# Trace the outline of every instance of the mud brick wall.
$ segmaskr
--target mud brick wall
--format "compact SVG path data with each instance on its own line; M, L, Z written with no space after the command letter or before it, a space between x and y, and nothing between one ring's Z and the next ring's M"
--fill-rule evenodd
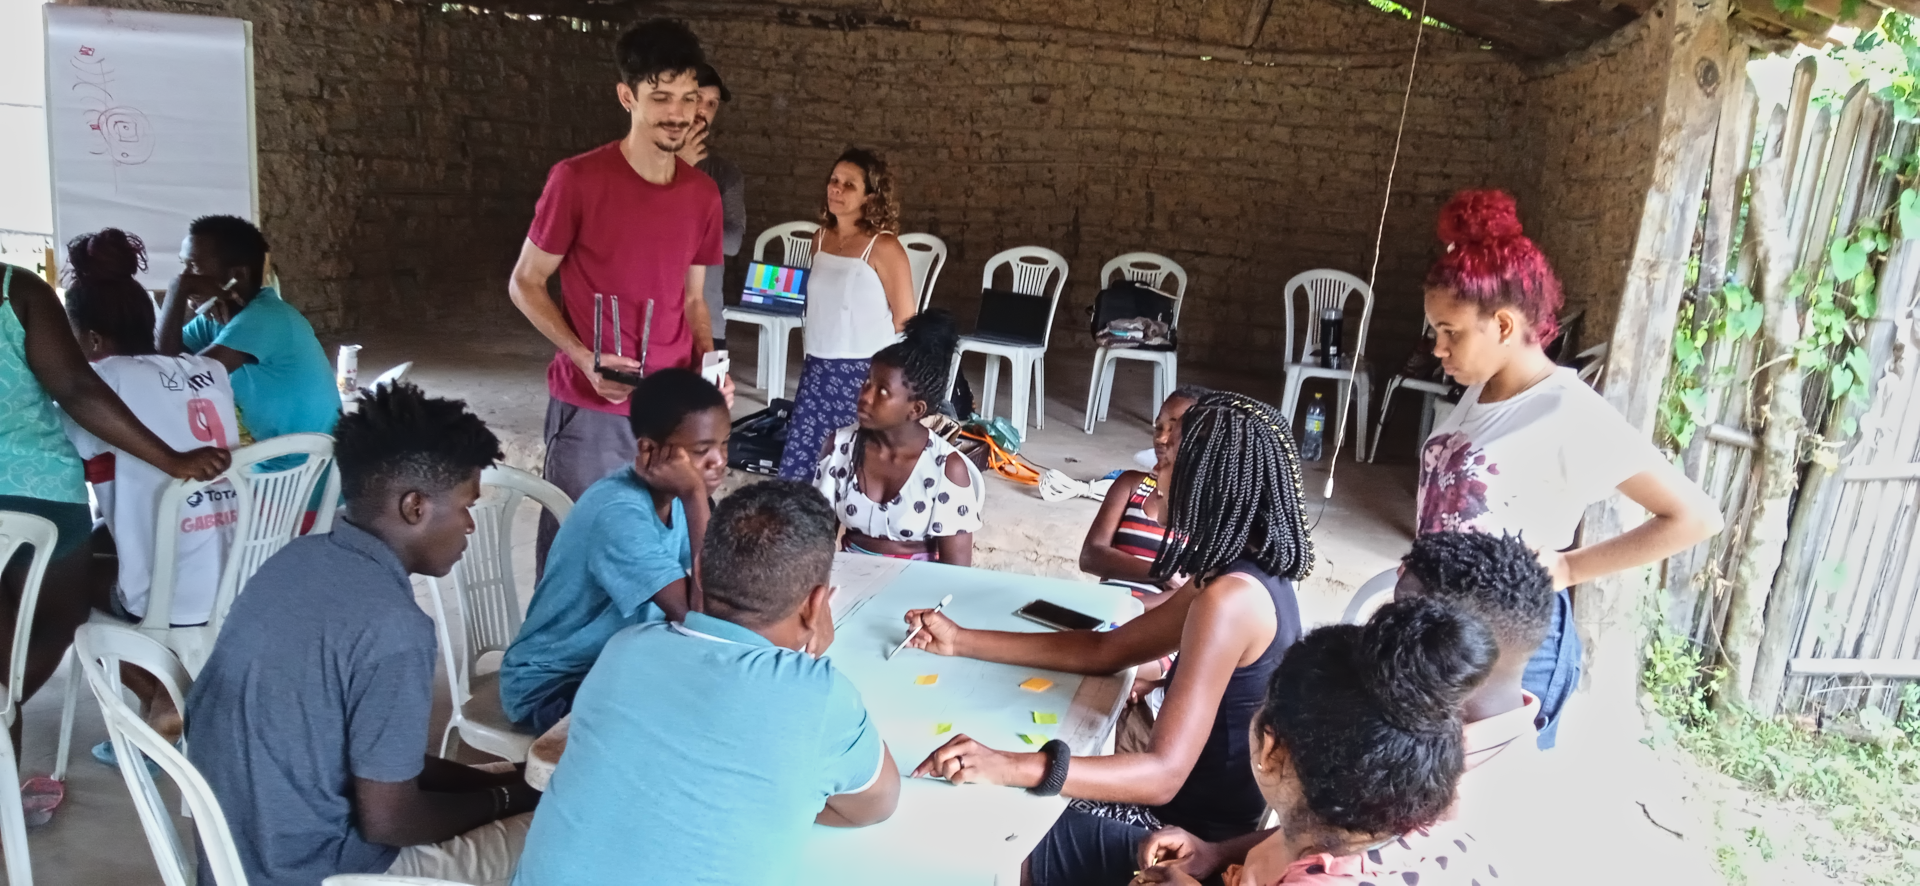
M1582 348L1610 340L1653 172L1669 49L1647 35L1653 31L1642 20L1590 51L1529 74L1523 85L1518 129L1526 140L1527 183L1517 191L1523 223L1552 262L1561 279L1569 310L1587 309L1581 328ZM1665 14L1664 6L1648 15Z
M749 235L783 221L814 218L832 159L849 144L880 149L896 170L904 230L934 233L952 249L932 302L952 309L969 329L986 260L1001 249L1040 244L1065 255L1072 269L1054 329L1055 350L1090 349L1085 320L1105 261L1131 251L1162 252L1181 264L1191 277L1180 337L1186 359L1251 371L1274 382L1273 389L1248 392L1276 398L1284 332L1283 283L1297 272L1326 266L1367 278L1406 76L1402 58L1413 46L1413 23L1333 0L1276 5L1257 50L1312 55L1301 63L1254 64L1097 47L1004 34L948 33L814 20L692 19L735 97L721 118L716 146L748 173ZM1438 249L1432 226L1437 208L1458 188L1521 184L1510 143L1520 71L1457 35L1428 31L1425 50L1445 59L1422 69L1414 90L1381 263L1370 346L1376 366L1397 365L1421 328L1419 280ZM1193 18L1157 18L1147 4L1124 4L1097 27L1188 40L1231 40L1245 24L1245 4L1199 4ZM1092 27L1083 9L1003 3L988 9L938 0L899 8L898 15L1004 16L1059 27ZM1073 390L1086 370L1082 356L1050 360L1055 391Z
M326 332L384 323L420 323L424 332L453 323L517 319L504 288L549 165L621 131L624 117L612 94L611 29L584 31L572 22L457 13L381 0L114 0L90 5L242 18L253 23L262 224L290 300Z

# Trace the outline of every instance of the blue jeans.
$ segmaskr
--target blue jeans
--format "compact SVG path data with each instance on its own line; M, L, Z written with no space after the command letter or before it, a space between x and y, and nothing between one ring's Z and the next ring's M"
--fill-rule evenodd
M1523 688L1541 701L1540 714L1536 721L1539 749L1546 750L1555 747L1559 720L1565 703L1577 686L1582 668L1583 646L1575 624L1572 602L1568 591L1562 590L1556 595L1555 608L1547 635L1527 665L1523 677Z

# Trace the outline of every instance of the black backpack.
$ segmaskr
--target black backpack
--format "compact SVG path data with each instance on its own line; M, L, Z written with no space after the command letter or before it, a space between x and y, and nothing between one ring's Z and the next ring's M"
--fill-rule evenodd
M777 475L783 454L794 407L793 401L775 398L767 408L733 421L728 442L728 461L730 467L756 474Z

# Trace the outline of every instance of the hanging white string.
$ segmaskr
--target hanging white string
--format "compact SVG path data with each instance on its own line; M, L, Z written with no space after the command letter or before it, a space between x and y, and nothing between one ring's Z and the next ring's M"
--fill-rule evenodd
M1394 180L1402 145L1419 55L1423 40L1427 9L1427 0L1422 0L1419 12L1416 16L1416 37L1403 97L1403 102L1386 180L1386 186L1376 234L1376 241L1367 283L1369 293L1374 292L1384 240L1384 231L1390 206ZM1344 443L1349 410L1343 402L1336 424L1335 446L1328 467L1328 475L1323 491L1323 499L1332 499L1334 477ZM1355 382L1365 355L1362 347L1356 350L1351 361L1347 382L1348 400L1351 400Z

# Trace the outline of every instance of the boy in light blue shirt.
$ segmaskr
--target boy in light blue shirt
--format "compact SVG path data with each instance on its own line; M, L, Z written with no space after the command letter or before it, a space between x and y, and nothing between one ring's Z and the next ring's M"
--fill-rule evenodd
M168 355L187 353L214 358L226 366L231 380L244 443L300 432L332 433L339 416L340 402L332 369L309 321L264 280L268 244L258 228L241 218L215 215L195 219L181 249L184 270L169 289L159 322L157 350Z
M722 393L698 374L684 369L661 369L646 377L633 392L629 421L638 445L635 460L592 485L580 498L555 537L520 632L505 653L499 675L503 712L531 734L543 733L569 712L576 690L609 639L623 627L680 618L691 608L693 557L705 534L710 496L725 478L730 417Z
M514 886L633 882L688 884L777 884L791 881L811 824L858 828L887 819L898 805L899 773L855 687L820 655L834 640L828 583L838 522L823 496L806 484L774 479L737 491L716 509L699 565L705 608L673 623L648 623L623 630L610 641L577 694L567 746L530 830Z

